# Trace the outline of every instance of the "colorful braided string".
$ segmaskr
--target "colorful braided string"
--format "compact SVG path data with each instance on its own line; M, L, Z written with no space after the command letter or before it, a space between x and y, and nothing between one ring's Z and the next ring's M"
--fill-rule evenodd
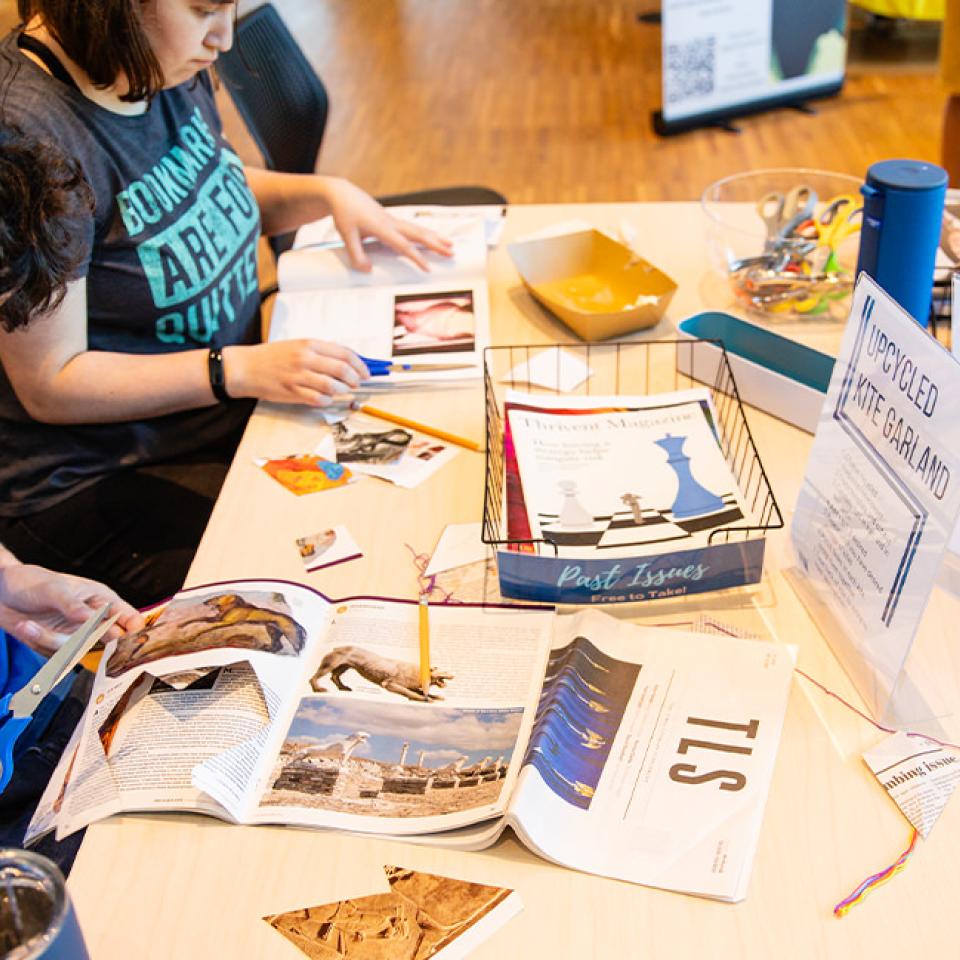
M918 837L918 833L915 827L912 831L912 836L909 844L894 864L864 880L848 897L841 901L833 908L833 912L836 917L841 918L847 914L851 908L858 904L871 892L890 880L904 868L908 859L913 853Z

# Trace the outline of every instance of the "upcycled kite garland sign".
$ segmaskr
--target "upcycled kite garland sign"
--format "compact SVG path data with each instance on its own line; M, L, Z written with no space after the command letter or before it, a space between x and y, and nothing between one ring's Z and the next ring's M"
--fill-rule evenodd
M960 364L867 276L862 274L855 292L851 314L822 411L792 525L793 582L876 719L898 726L926 719L905 703L906 685L900 684L903 669L960 509Z

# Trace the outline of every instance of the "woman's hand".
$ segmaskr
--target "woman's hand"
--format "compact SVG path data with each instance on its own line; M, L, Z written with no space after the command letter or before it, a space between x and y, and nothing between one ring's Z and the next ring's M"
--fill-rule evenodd
M34 565L17 563L0 569L0 627L39 652L48 655L54 652L68 635L88 619L92 612L106 606L119 615L118 621L106 635L107 640L143 628L143 617L105 585L83 578L56 572Z
M371 264L363 248L362 239L369 236L374 237L398 253L410 259L422 270L429 270L428 264L419 247L423 247L443 256L452 256L453 244L435 232L391 215L388 210L361 189L343 178L325 177L325 193L335 225L343 240L352 266L357 270L369 272Z
M283 403L296 403L322 407L330 404L334 398L346 399L369 375L367 368L354 352L340 345L320 340L297 339L249 346L230 346L223 349L225 384L230 397L247 397Z

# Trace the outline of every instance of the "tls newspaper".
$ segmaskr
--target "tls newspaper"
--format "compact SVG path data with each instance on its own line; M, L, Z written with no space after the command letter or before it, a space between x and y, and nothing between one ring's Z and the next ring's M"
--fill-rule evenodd
M55 829L61 837L111 813L168 810L198 811L241 823L273 823L349 830L469 849L487 846L509 825L530 848L560 864L625 880L727 900L744 897L772 772L792 674L791 651L780 645L636 626L592 610L560 617L549 607L430 605L431 670L426 692L419 684L417 603L373 598L330 601L309 588L285 582L246 581L183 591L144 630L108 644L97 673L90 705L38 809L28 839Z

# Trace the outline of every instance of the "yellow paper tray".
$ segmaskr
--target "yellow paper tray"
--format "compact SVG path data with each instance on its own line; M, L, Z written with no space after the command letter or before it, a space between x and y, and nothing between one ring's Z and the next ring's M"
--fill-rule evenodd
M634 255L628 248L595 229L512 244L508 249L524 283L535 298L585 341L602 340L652 327L662 318L677 288L673 280L647 261Z

